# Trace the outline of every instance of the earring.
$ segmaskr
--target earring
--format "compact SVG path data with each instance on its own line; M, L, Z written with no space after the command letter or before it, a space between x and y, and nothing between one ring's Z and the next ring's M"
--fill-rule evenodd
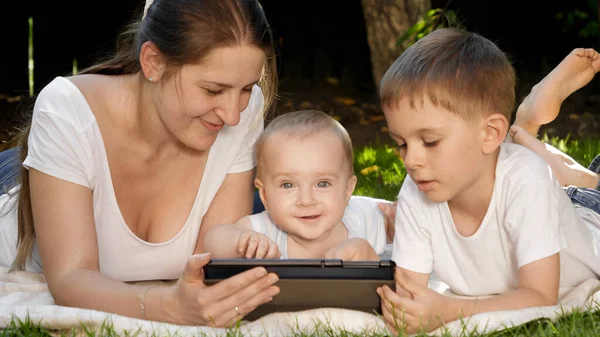
M153 79L151 75L148 79L150 82L153 82Z

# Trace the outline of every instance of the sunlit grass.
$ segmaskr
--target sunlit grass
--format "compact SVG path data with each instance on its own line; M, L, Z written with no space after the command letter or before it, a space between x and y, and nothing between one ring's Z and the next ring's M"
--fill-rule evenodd
M406 175L406 171L403 163L394 147L383 145L378 147L366 147L355 149L355 154L354 167L358 182L354 194L390 200L395 200Z

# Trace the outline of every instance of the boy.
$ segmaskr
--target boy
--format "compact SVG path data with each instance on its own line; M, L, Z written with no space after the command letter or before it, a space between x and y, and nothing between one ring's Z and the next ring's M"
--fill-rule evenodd
M244 217L232 225L220 225L206 234L205 247L214 258L333 258L347 260L378 260L386 245L393 237L393 226L388 226L378 206L381 200L364 197L351 197L357 181L353 171L353 148L347 131L335 120L324 112L311 110L304 110L284 114L274 119L267 127L256 143L257 171L256 186L266 210L261 213Z
M586 279L597 277L600 270L590 230L586 227L545 163L531 151L519 145L504 142L514 106L515 73L507 58L493 43L479 35L455 29L440 29L421 39L403 53L388 70L382 80L380 92L382 104L391 135L397 143L408 174L399 194L395 225L396 229L392 258L398 266L396 274L398 294L385 287L378 289L386 322L393 329L403 328L409 333L421 330L429 331L449 321L487 311L505 310L556 304L559 286L574 286ZM498 295L486 299L472 300L445 297L426 287L432 271L456 294L468 296Z

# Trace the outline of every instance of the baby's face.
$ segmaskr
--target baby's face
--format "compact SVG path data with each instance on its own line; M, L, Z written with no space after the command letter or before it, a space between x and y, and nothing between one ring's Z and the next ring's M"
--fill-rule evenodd
M385 107L384 111L391 137L395 140L408 173L419 189L433 202L441 202L448 201L467 193L477 186L483 171L484 155L482 151L483 133L478 121L467 121L455 114L442 108L436 107L427 99L422 106L411 107L407 99L403 99L397 107Z
M342 142L334 133L325 131L303 138L285 135L281 132L272 135L263 145L259 180L262 185L265 206L276 225L298 240L313 241L325 236L340 222L355 185L356 179L347 166Z

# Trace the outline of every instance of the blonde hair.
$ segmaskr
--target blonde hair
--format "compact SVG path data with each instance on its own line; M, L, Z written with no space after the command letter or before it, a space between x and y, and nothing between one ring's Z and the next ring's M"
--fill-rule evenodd
M424 99L429 99L434 106L443 108L469 120L494 113L500 113L510 121L515 104L515 71L504 53L492 42L477 34L454 28L442 28L434 31L418 41L400 55L383 76L380 87L380 95L382 106L393 107L404 99L408 99L410 105L413 109L417 103L422 104Z
M352 142L347 130L337 121L326 113L316 110L301 110L283 114L272 120L265 129L257 141L255 147L256 158L259 164L264 155L263 150L265 142L273 135L280 132L284 132L286 136L302 138L309 137L324 131L333 132L342 142L346 164L350 174L353 175L354 161ZM260 165L258 165L258 170L257 174L260 174Z

